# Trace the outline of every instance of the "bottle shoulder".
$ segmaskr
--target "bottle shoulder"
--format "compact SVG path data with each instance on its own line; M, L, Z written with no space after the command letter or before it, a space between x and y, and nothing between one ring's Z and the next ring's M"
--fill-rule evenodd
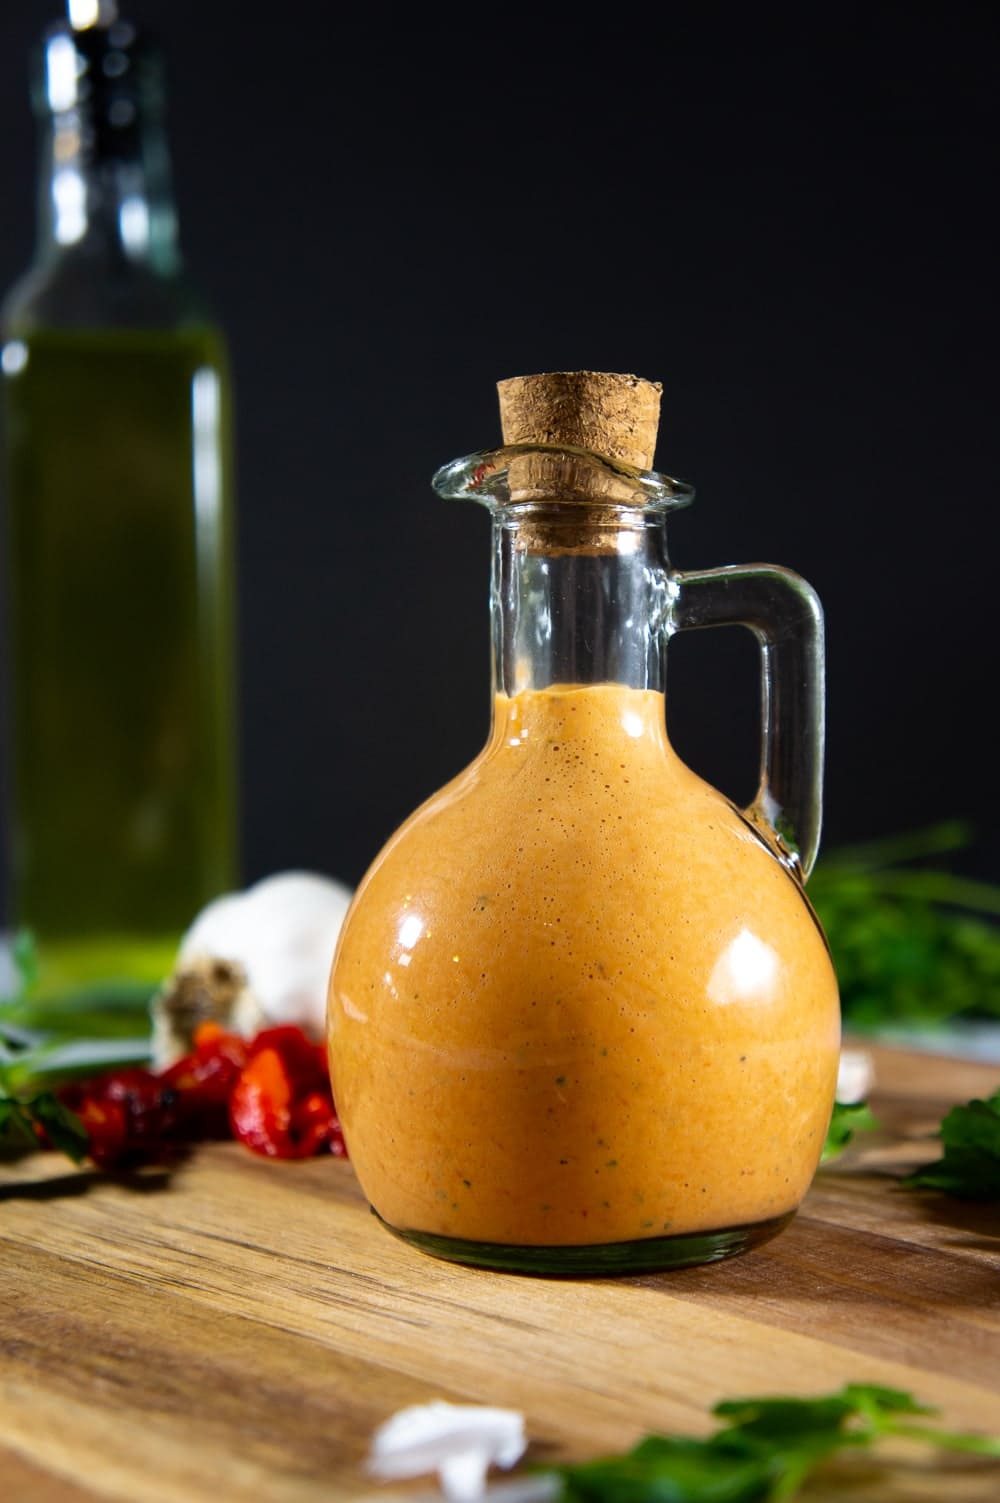
M477 862L505 860L513 851L530 866L564 861L567 851L604 872L687 863L729 866L751 872L750 880L801 890L773 850L730 799L680 760L665 736L644 736L631 746L612 739L568 739L562 734L526 738L507 735L509 728L496 720L488 744L464 769L424 800L392 834L372 867L405 865L423 850L433 867L446 851L453 871L464 870Z
M0 305L0 327L5 338L26 337L40 330L121 329L173 330L188 326L213 327L216 321L206 299L183 268L165 274L141 263L111 260L81 251L34 263L14 282Z
M395 964L398 948L436 936L444 970L473 947L492 947L507 965L548 967L555 948L568 944L585 956L599 944L610 974L644 985L669 970L698 976L702 991L710 974L726 979L734 969L771 968L782 998L790 998L801 975L809 973L827 1001L836 995L825 939L800 886L727 798L669 754L626 763L559 741L531 753L523 747L490 749L419 808L392 836L359 885L342 954L385 954ZM365 967L380 975L385 965Z

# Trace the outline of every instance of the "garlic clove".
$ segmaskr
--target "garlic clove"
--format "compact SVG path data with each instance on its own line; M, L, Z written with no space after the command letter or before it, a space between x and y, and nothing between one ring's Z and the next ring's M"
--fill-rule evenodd
M476 1405L458 1405L439 1400L398 1411L374 1433L368 1465L369 1474L385 1480L400 1480L437 1472L447 1503L473 1503L486 1495L486 1476L491 1464L509 1469L525 1454L526 1442L523 1415L515 1411Z

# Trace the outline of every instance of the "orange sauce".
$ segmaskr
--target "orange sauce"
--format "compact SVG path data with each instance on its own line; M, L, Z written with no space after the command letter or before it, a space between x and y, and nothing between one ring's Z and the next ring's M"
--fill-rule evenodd
M364 1191L379 1214L398 1229L525 1246L608 1243L736 1226L778 1217L799 1205L817 1166L833 1101L839 1048L837 987L823 936L799 886L731 804L678 760L667 741L663 694L611 685L561 687L497 698L493 734L483 754L400 827L368 872L344 925L330 980L329 1034L334 1090L351 1156Z

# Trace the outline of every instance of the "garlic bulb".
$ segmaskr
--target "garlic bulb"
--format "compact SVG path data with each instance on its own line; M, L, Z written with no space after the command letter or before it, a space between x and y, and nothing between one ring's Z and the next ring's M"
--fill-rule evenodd
M181 941L173 973L153 1002L153 1065L162 1069L190 1049L196 1025L208 1018L246 1036L272 1024L297 1024L318 1041L324 1030L327 985L336 941L353 894L350 888L333 879L307 871L288 871L269 876L243 891L219 896L198 914Z

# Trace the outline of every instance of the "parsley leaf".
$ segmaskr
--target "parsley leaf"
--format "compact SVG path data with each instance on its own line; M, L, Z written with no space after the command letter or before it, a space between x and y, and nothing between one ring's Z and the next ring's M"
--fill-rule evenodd
M76 1163L80 1163L87 1155L90 1144L89 1134L79 1116L61 1102L51 1093L45 1092L29 1100L26 1105L34 1120L42 1129L49 1143Z
M80 1118L53 1095L47 1092L25 1099L0 1094L0 1150L7 1148L22 1152L42 1147L39 1128L47 1142L77 1163L86 1157L89 1147L89 1136Z
M15 1025L8 1026L6 1017L32 983L34 975L34 947L29 935L23 933L15 942L13 954L21 979L21 990L12 1003L0 1003L0 1153L6 1150L21 1153L34 1150L48 1143L78 1164L86 1157L90 1146L89 1135L79 1116L61 1102L51 1091L39 1090L27 1095L23 1084L24 1062L32 1053L24 1047Z
M38 1138L33 1129L31 1118L21 1102L9 1097L0 1097L0 1150L5 1148L24 1152L40 1146Z
M1000 1089L985 1100L975 1099L951 1109L941 1123L939 1133L944 1152L940 1159L918 1170L903 1181L904 1185L920 1189L940 1190L960 1198L975 1200L1000 1200Z
M835 1102L831 1119L821 1157L821 1162L826 1162L840 1154L852 1140L856 1132L876 1129L880 1125L866 1102L850 1103Z
M1000 885L966 878L951 869L951 857L974 844L974 831L964 823L953 821L852 847L835 848L822 855L809 881L809 894L830 943L846 1022L858 1030L877 1030L889 1025L933 1027L955 1019L1000 1019Z
M649 1436L624 1455L553 1469L561 1482L561 1503L783 1503L796 1497L804 1480L833 1453L852 1447L869 1447L885 1436L903 1436L944 1448L1000 1458L1000 1439L950 1431L911 1420L933 1416L935 1411L917 1402L910 1393L869 1384L849 1384L836 1393L815 1398L763 1397L720 1402L712 1412L726 1423L704 1441L680 1436Z

